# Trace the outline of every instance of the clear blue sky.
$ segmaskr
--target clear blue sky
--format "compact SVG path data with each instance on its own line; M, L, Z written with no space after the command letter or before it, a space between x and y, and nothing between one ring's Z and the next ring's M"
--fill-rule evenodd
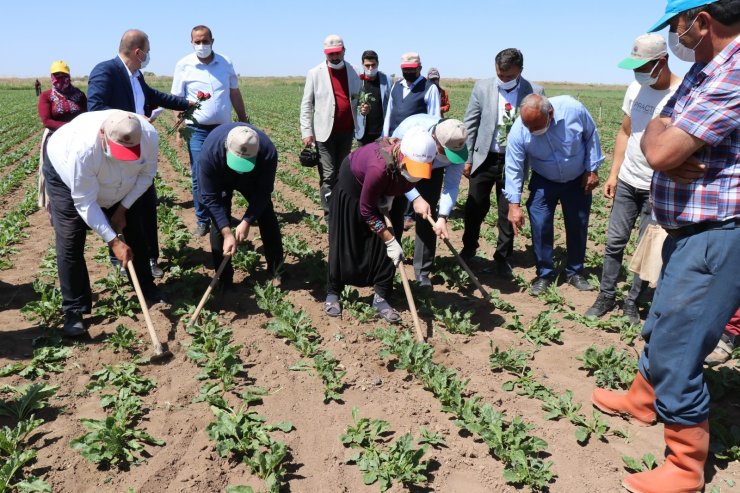
M379 53L381 69L387 73L399 73L399 56L406 51L419 51L425 69L436 65L444 77L492 77L495 53L510 46L521 49L525 57L525 76L531 80L626 84L632 80L632 73L615 67L630 52L631 43L662 15L667 0L631 0L611 1L589 0L503 0L405 1L278 1L144 1L130 2L10 0L3 6L6 51L0 70L0 77L47 76L51 60L67 60L74 76L87 75L97 62L115 57L121 34L128 28L142 29L150 36L152 60L146 70L170 76L178 59L191 52L190 29L200 23L211 26L215 37L214 49L230 57L241 76L303 75L323 58L322 41L327 34L335 33L344 37L348 60L358 67L362 50L373 49ZM682 76L689 66L671 57L671 68Z

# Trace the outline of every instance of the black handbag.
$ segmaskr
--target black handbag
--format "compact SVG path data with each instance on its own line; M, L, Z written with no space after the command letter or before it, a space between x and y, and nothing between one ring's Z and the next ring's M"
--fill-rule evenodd
M315 143L304 148L299 155L299 161L302 166L307 167L317 167L319 163L319 154L315 145Z

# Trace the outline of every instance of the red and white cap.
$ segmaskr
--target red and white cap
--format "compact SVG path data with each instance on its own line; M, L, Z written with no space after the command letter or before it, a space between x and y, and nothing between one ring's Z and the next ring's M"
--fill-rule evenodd
M401 57L401 62L400 66L403 70L403 68L418 68L421 64L421 62L419 54L415 52L406 52Z
M339 36L335 34L330 34L325 38L324 43L324 53L327 54L333 53L340 52L344 49L343 39Z
M118 110L113 112L105 121L102 127L109 150L110 157L122 161L132 161L140 159L141 155L141 150L142 128L140 119L132 113Z

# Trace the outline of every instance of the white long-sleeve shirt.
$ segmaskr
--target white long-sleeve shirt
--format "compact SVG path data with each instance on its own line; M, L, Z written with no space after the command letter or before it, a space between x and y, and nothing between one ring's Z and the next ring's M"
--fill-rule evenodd
M137 161L119 161L106 156L103 149L100 129L112 112L120 110L105 110L81 114L55 132L49 139L47 146L47 154L50 162L62 180L70 189L75 208L87 225L107 242L111 241L116 235L102 209L110 207L120 202L127 209L150 187L157 170L158 148L158 135L154 127L142 117L138 115L142 125L141 158Z

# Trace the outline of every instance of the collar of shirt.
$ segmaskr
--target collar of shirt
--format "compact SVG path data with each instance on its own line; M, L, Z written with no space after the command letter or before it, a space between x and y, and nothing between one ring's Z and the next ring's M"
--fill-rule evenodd
M218 64L220 58L218 54L214 51L215 52L212 52L213 57L211 61L207 63L203 62L199 59L195 53L192 53L192 59L194 64L203 66L208 67Z
M132 73L124 61L119 54L118 57L120 59L124 66L128 74L131 79L136 78L138 78L140 74L140 70L138 68L136 71Z
M740 43L739 38L736 38L732 41L706 65L701 70L699 74L699 78L702 79L710 75L722 66L740 50Z
M411 88L419 82L423 77L424 76L419 75L419 77L412 83L410 85L406 79L402 79L401 82L401 84L407 88Z

